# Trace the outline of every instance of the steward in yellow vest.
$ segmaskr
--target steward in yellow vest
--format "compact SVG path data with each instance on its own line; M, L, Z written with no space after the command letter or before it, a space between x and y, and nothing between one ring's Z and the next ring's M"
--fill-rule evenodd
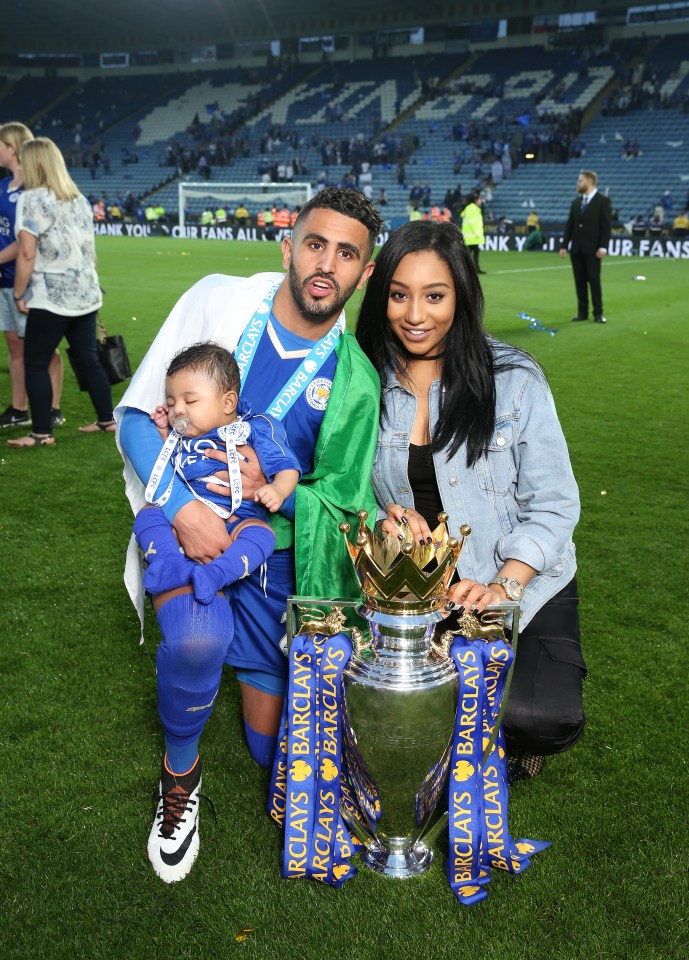
M478 273L485 273L479 266L479 248L484 242L483 214L481 208L482 201L477 194L473 194L470 201L461 213L462 223L461 227L465 242L473 256Z

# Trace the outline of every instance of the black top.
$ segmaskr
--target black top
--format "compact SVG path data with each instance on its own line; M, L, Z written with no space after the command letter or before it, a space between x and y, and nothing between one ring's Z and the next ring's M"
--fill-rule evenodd
M431 444L419 445L409 444L408 474L409 482L413 495L415 508L424 518L433 531L438 524L437 515L443 511L443 507L438 486L432 457Z

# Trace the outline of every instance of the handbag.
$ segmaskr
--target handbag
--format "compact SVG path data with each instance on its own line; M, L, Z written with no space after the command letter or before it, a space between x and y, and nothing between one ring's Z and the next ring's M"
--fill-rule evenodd
M97 318L98 328L96 345L99 359L111 385L118 384L131 377L132 373L127 349L122 335L108 335L100 317ZM67 353L80 390L85 392L87 389L81 373L69 347Z

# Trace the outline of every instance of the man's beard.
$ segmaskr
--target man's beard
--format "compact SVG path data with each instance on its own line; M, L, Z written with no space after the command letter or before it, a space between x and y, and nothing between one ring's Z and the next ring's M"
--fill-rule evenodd
M303 281L300 280L292 263L290 263L288 272L289 283L292 299L302 315L306 318L316 321L339 316L348 301L356 288L356 284L343 294L339 285L332 277L319 273L312 274ZM321 276L331 284L335 294L334 302L327 302L312 299L305 291L311 281Z

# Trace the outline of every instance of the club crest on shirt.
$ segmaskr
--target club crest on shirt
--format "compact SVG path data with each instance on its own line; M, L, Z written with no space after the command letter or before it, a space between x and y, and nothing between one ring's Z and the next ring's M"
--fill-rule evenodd
M10 203L17 203L20 195L19 192L8 193L8 199Z
M333 382L329 379L320 377L313 380L306 389L306 402L314 409L320 411L325 410L328 402Z

